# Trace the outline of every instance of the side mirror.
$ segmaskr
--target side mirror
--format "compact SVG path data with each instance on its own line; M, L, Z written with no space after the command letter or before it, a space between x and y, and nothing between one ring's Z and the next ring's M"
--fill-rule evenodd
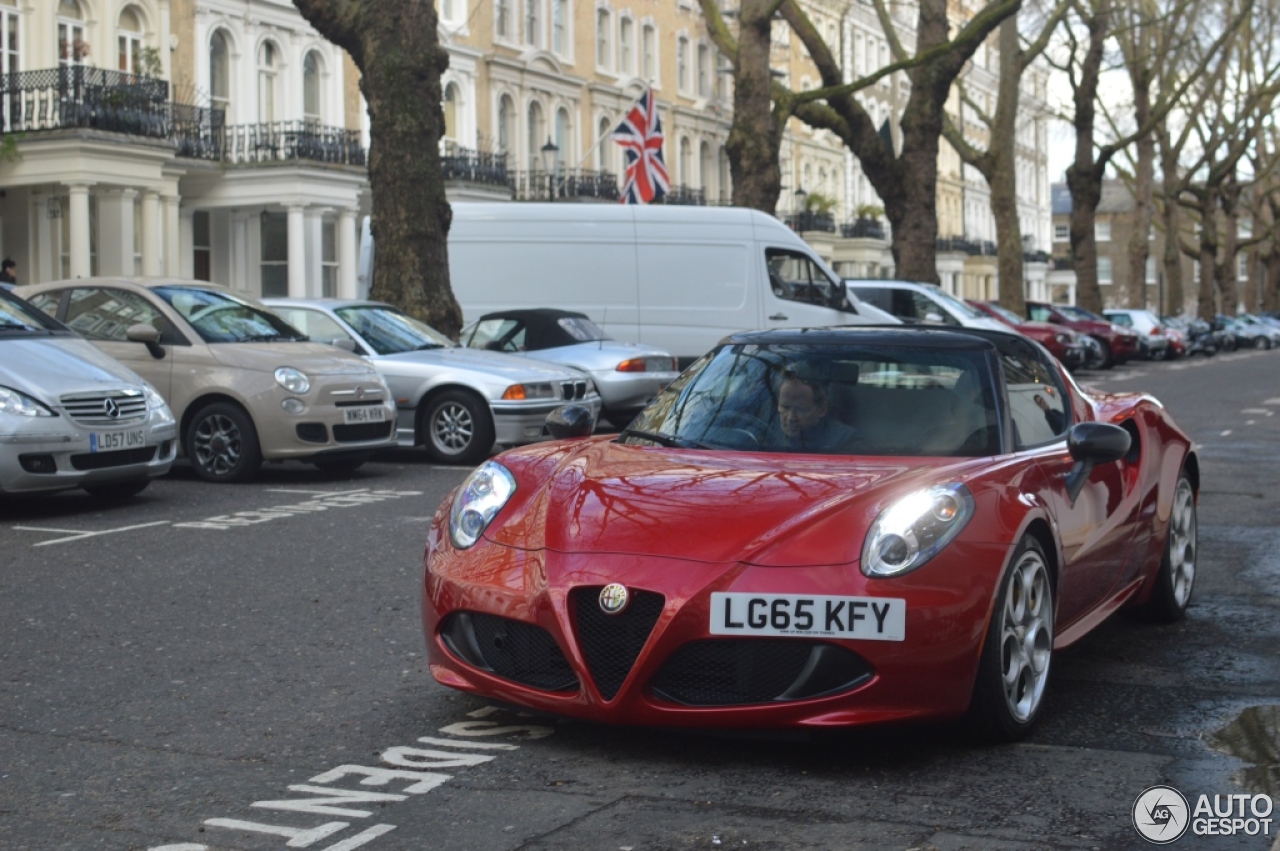
M1067 438L1068 450L1075 463L1065 479L1069 499L1074 503L1094 467L1100 464L1118 461L1128 454L1131 444L1131 434L1123 428L1109 423L1083 422L1075 425L1068 431Z
M144 343L154 359L164 359L165 351L159 343L161 335L158 329L151 325L143 323L138 323L128 327L126 331L126 338L130 341Z
M944 323L944 317L939 313L931 311L924 316L924 320L927 322L936 323Z
M589 408L578 405L565 405L557 408L547 415L546 425L553 438L558 439L579 438L588 436L593 432L595 425L595 417Z

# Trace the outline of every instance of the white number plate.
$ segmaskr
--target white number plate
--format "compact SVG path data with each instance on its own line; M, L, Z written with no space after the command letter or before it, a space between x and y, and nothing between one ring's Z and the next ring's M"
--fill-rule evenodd
M905 639L906 600L898 598L803 595L780 595L718 592L712 594L710 632L714 635L816 636L850 639L901 641Z
M90 453L113 451L140 447L145 446L144 429L90 434Z
M343 409L344 415L344 423L348 424L386 421L386 415L385 410L381 405L373 406L349 407Z

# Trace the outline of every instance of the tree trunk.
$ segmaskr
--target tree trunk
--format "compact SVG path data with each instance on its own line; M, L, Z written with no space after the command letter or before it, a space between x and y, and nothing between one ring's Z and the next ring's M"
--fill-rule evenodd
M1224 180L1219 196L1219 203L1224 219L1222 229L1220 260L1216 265L1215 274L1222 312L1232 317L1237 313L1239 303L1238 270L1238 218L1239 202L1242 189L1233 173Z
M1171 144L1166 130L1161 130L1159 134L1162 171L1162 219L1164 227L1163 264L1167 305L1164 309L1173 314L1182 315L1187 307L1182 273L1181 228L1181 210L1176 195L1176 185L1179 180L1176 157L1170 154Z
M452 337L460 330L463 316L449 284L447 237L451 219L438 150L444 126L440 77L448 64L448 53L437 43L437 13L429 0L293 0L298 9L322 35L349 52L361 74L360 87L368 104L371 140L369 175L373 205L371 227L376 243L372 298L389 302Z
M1154 166L1156 142L1152 134L1137 140L1134 191L1134 212L1127 254L1128 274L1127 304L1131 308L1147 308L1146 266L1150 250L1149 237L1152 227L1154 196ZM1149 94L1140 91L1135 99L1137 103L1136 110L1138 123L1142 123L1150 113Z
M1103 310L1103 302L1099 285L1097 265L1097 248L1095 230L1096 212L1101 196L1101 181L1093 177L1092 169L1082 172L1075 163L1067 169L1067 181L1072 197L1072 209L1069 221L1071 251L1077 282L1077 303L1086 310L1097 313Z
M1200 318L1211 321L1218 312L1215 277L1218 243L1216 214L1218 206L1218 198L1216 188L1210 187L1204 190L1199 197L1201 224L1199 247L1199 284L1197 313Z
M992 172L985 175L991 192L991 203L997 234L999 301L1001 305L1021 316L1026 314L1023 239L1017 201L1016 166L1017 122L1020 99L1020 82L1026 63L1020 44L1017 15L1013 15L1001 22L999 33L1000 78L998 85L998 100L989 147L992 158Z
M1097 252L1094 228L1106 163L1111 155L1095 157L1094 145L1098 87L1105 43L1111 28L1110 0L1099 0L1091 15L1082 20L1089 32L1089 45L1079 71L1079 82L1073 94L1075 112L1073 122L1076 135L1076 149L1074 162L1067 170L1067 182L1072 198L1072 210L1070 218L1070 238L1077 281L1077 300L1080 306L1095 313L1101 312L1103 304L1097 273Z
M726 146L733 189L732 200L734 205L752 208L774 215L781 187L779 159L781 131L772 109L770 61L772 11L777 5L771 0L743 0L741 5L734 93L734 116Z

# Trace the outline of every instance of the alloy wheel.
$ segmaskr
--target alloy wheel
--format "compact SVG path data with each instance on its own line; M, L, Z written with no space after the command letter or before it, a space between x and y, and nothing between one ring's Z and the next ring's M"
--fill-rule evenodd
M436 412L431 425L432 440L442 452L452 455L462 453L472 442L475 435L475 424L471 412L461 403L449 402L439 408Z
M1194 496L1190 483L1185 477L1179 481L1175 494L1169 532L1169 576L1173 598L1179 609L1186 606L1194 586L1197 543L1197 525Z
M197 424L193 433L193 445L195 460L203 469L216 476L224 476L232 472L240 462L242 455L242 438L239 428L231 418L222 414L214 413L205 417Z
M1052 646L1052 595L1048 572L1042 556L1034 550L1024 552L1015 566L1007 586L1002 610L1001 649L1001 672L1006 705L1012 717L1022 724L1034 716L1040 704L1048 678Z

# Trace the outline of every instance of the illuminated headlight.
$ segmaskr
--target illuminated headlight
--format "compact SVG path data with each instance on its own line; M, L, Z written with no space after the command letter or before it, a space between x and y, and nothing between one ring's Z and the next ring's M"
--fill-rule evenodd
M26 417L50 417L54 416L53 412L36 400L18 391L5 387L0 387L0 413Z
M281 367L275 370L274 376L278 384L290 392L296 394L306 394L310 388L309 378L301 371L291 367Z
M169 406L152 385L144 382L144 393L148 408L163 423L172 423L175 421Z
M974 513L974 500L968 488L958 482L920 490L901 498L882 512L869 530L862 552L861 569L868 577L886 577L900 575L922 566L947 545L963 529Z
M449 526L451 542L459 549L467 549L475 543L496 515L515 493L516 485L513 475L503 466L495 461L489 461L474 470L460 487L451 506Z
M517 401L533 399L551 399L556 398L554 386L548 382L528 383L513 385L507 388L502 397L505 400L513 400Z

